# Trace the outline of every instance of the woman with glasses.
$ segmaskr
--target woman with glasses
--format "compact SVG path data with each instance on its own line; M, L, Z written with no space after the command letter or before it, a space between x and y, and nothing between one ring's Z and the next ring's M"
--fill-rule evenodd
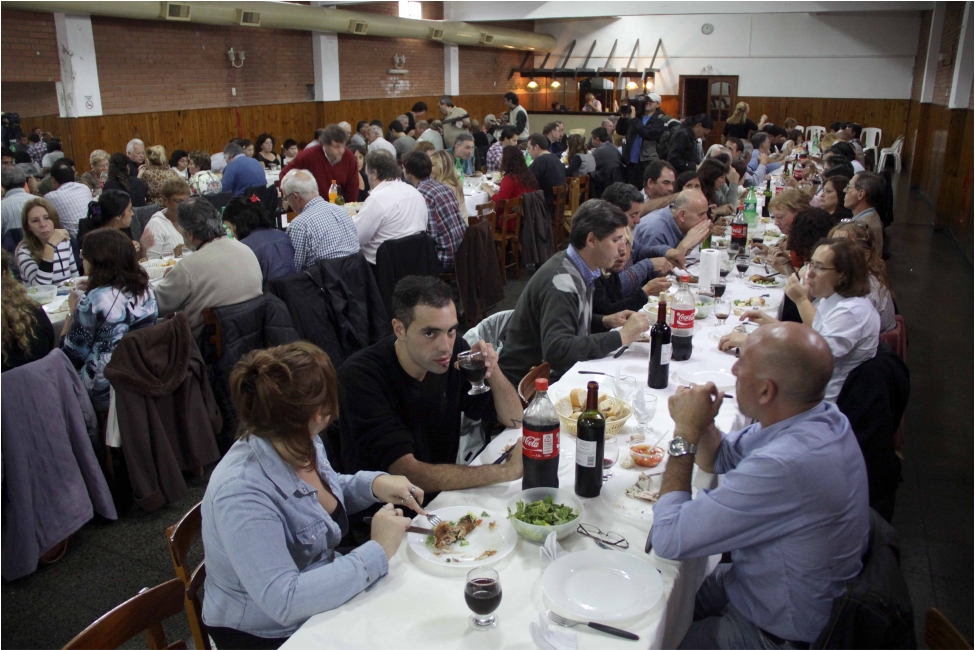
M864 222L846 221L834 227L829 233L829 237L834 238L848 239L857 243L863 251L870 276L871 289L869 299L881 317L881 333L896 329L896 312L887 271L885 263L874 247L873 236L868 226Z
M825 239L818 244L809 262L803 280L796 274L789 276L785 289L786 295L795 302L803 322L823 336L832 351L834 363L833 372L824 397L826 401L835 402L849 373L863 362L874 357L879 342L880 317L869 298L871 288L867 263L860 245L847 239ZM718 348L724 350L743 346L747 335L736 332L723 337ZM741 320L748 320L763 325L778 321L758 310L749 310L742 315Z

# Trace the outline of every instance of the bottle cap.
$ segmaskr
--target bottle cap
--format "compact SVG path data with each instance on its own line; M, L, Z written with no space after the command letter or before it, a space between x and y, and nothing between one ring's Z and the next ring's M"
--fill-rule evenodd
M547 391L549 387L549 380L544 378L535 378L535 387L536 391Z
M689 282L689 275L685 270L679 270L676 274L679 282L684 283Z

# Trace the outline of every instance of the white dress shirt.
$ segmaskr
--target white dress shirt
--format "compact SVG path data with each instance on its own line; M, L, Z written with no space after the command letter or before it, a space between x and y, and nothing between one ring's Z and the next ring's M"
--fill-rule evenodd
M413 186L399 180L382 181L373 190L354 219L361 250L369 263L376 264L376 252L381 244L388 239L398 239L426 229L428 214L427 204L422 194Z
M159 259L174 256L175 248L185 243L182 235L165 215L163 210L155 213L146 225L145 232L151 232L155 243L146 251L148 259Z
M44 197L57 211L61 227L65 229L73 236L77 237L80 219L87 217L89 203L93 200L92 191L88 186L77 182L69 182L61 185L56 189L47 193Z
M372 153L376 151L387 151L395 159L397 159L397 153L395 148L392 143L391 143L381 136L375 139L368 147L368 153Z
M854 297L846 298L836 293L821 300L811 327L824 337L833 354L834 360L833 374L826 389L825 401L835 402L849 373L863 362L874 357L879 343L880 323L880 316L868 297Z

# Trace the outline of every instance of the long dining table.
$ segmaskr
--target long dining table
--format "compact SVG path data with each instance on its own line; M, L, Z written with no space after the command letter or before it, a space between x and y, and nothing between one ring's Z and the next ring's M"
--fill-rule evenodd
M285 643L286 648L320 647L339 648L403 648L528 649L536 647L528 629L547 609L559 610L543 592L541 581L546 565L538 544L519 538L515 550L492 565L499 574L503 595L497 613L500 625L488 632L472 630L468 625L469 612L464 598L467 570L463 564L435 565L411 549L405 539L398 553L391 559L387 576L339 608L312 617ZM606 486L635 483L641 470L659 479L666 467L666 459L653 469L623 467L622 460L629 455L627 442L637 429L635 418L631 416L617 435L620 460L608 471L613 475L604 484L604 496L584 500L581 521L621 535L629 542L626 550L597 550L598 554L626 552L643 559L660 572L664 594L645 614L609 623L640 635L639 642L624 640L580 625L570 629L578 635L578 648L676 648L692 621L696 590L719 560L716 556L671 560L643 551L652 523L652 507L642 508L636 517L609 496ZM667 389L648 389L649 343L634 343L619 355L579 362L549 387L553 402L594 380L600 383L600 393L616 394L617 375L634 377L646 396L656 396L657 406L646 440L666 448L675 427L668 413L667 399L682 384L695 379L728 375L736 358L734 353L718 351L718 337L739 323L734 313L723 326L718 324L713 314L696 321L690 360L671 363L671 378ZM504 513L508 500L522 489L521 480L485 487L440 493L427 507L430 512L453 506ZM764 272L764 266L753 264L741 279L733 268L726 280L725 296L732 301L765 295L771 314L783 299L782 287L755 287L748 282L749 275ZM559 472L560 488L573 490L575 438L562 430ZM492 464L521 434L521 429L508 429L494 438L471 464ZM734 397L724 400L715 424L726 432L742 422ZM597 551L594 540L575 532L560 542L566 552ZM695 468L694 490L717 486L717 478ZM772 227L761 220L749 235ZM734 395L733 378L727 387L727 393ZM649 314L651 324L656 318L656 308Z

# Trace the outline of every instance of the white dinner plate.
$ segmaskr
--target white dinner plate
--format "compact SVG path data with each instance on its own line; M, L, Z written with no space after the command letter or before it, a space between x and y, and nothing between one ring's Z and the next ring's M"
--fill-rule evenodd
M719 343L721 338L733 332L738 323L732 325L728 324L718 327L713 328L708 334L708 338L715 343Z
M683 385L688 385L693 384L702 385L708 382L713 382L719 390L729 390L734 388L736 384L736 378L729 371L725 370L701 369L701 367L688 366L677 370L678 381Z
M653 504L640 499L635 499L626 495L626 489L634 485L637 481L641 472L652 475L653 487L659 490L665 465L662 461L660 464L653 468L636 467L631 471L614 468L613 476L603 484L599 498L611 512L634 522L642 530L649 531L653 521Z
M568 615L579 620L605 622L631 618L644 614L652 608L663 595L663 582L657 569L648 562L630 553L610 552L603 550L591 550L564 555L547 567L542 577L543 592L550 602L558 609L557 613Z
M746 286L757 289L766 289L781 288L785 286L786 282L784 278L780 276L774 278L774 284L758 284L748 280L745 281Z
M453 506L430 512L445 521L455 522L469 512L483 521L466 539L469 543L466 547L455 543L448 549L442 550L427 546L426 541L429 536L418 533L408 533L408 546L421 559L438 565L463 567L467 569L494 563L511 553L515 548L518 537L516 532L505 516L494 511L475 506ZM427 518L421 515L414 518L412 525L423 528L431 527ZM477 559L490 549L497 552L489 557ZM492 530L491 523L496 524ZM488 516L481 516L486 512Z

